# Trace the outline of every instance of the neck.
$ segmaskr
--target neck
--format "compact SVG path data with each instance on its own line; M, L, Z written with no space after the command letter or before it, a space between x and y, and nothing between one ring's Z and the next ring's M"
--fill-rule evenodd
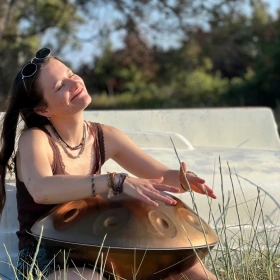
M50 121L59 135L67 144L71 146L75 146L79 145L83 136L84 122L83 116L82 118L78 119L77 118L73 119L53 119L55 118L50 119Z

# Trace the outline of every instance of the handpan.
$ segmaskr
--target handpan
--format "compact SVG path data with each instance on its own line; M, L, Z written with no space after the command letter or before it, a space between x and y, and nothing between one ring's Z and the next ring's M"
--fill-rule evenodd
M104 277L115 274L115 279L125 279L150 280L163 279L168 276L182 272L193 265L198 255L202 260L219 240L212 228L179 199L175 198L177 202L177 206L166 205L160 201L158 207L151 206L143 202L122 194L109 200L99 195L94 197L62 204L56 207L49 213L36 222L31 230L32 234L39 238L43 225L42 244L53 249L70 249L70 258L75 261L94 264L97 259L97 267L104 266ZM100 256L99 252L103 252L103 261Z

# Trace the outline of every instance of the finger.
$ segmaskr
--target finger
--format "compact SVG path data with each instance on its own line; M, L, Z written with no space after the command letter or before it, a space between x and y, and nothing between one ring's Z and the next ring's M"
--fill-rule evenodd
M206 185L201 185L200 187L201 193L206 195L212 198L216 199L216 196L211 188Z
M187 166L185 162L182 162L181 165L181 169L183 173L186 173L187 169Z
M177 201L171 197L167 195L165 195L161 193L150 191L145 191L145 195L151 199L153 200L157 200L166 203L164 204L176 205L177 203Z
M161 191L166 191L173 192L177 193L175 192L180 192L180 188L173 186L161 184L154 184L153 186L156 190Z
M212 192L207 192L206 190L205 195L206 195L214 199L216 199L216 195Z
M137 198L148 204L153 206L158 207L158 203L151 199L146 195L142 193L140 194L139 194Z
M193 184L204 184L205 182L205 180L199 177L193 176L195 175L189 175L188 173L188 180Z
M212 198L216 199L217 198L215 194L214 193L214 192L210 187L206 186L206 194Z
M162 176L159 178L154 179L150 179L148 180L152 183L160 184L164 179L164 177Z
M215 194L213 193L209 194L208 196L214 199L216 199L217 198Z

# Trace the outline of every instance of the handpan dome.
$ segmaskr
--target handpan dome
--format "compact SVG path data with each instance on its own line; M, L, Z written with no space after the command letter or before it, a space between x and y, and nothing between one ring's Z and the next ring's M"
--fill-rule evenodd
M132 279L132 269L135 263L133 259L137 254L145 255L142 265L144 270L139 270L137 279L160 279L175 271L180 271L192 265L195 258L194 248L202 259L208 252L208 248L212 248L218 241L217 236L210 226L195 214L190 208L186 206L177 198L177 206L166 205L160 202L157 208L123 194L110 200L102 196L98 196L78 201L74 201L57 206L46 216L35 223L31 230L33 235L40 237L42 226L44 227L42 241L45 245L59 248L76 249L71 250L76 259L94 263L103 241L102 251L107 252L110 247L108 256L109 266L105 269L111 272L111 263L113 263L115 273L126 279ZM141 262L142 257L137 256L137 262ZM163 269L165 270L156 276L156 272ZM149 264L147 269L145 263ZM169 265L174 267L168 269Z

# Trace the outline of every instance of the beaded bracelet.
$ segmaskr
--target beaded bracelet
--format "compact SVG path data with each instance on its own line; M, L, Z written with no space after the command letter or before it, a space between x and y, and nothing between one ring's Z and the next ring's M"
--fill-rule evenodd
M115 189L114 195L117 196L123 191L123 185L124 181L128 176L128 174L126 173L119 173L118 176L119 174L119 179L117 185Z
M107 183L108 193L108 197L109 199L114 196L114 178L116 173L115 172L111 173L112 172L107 172L108 177L107 178Z
M124 181L128 176L128 174L124 173L120 173L112 172L114 173L108 172L107 171L108 176L107 178L108 196L109 199L114 196L118 196L123 190L123 185ZM114 179L117 178L117 180Z

